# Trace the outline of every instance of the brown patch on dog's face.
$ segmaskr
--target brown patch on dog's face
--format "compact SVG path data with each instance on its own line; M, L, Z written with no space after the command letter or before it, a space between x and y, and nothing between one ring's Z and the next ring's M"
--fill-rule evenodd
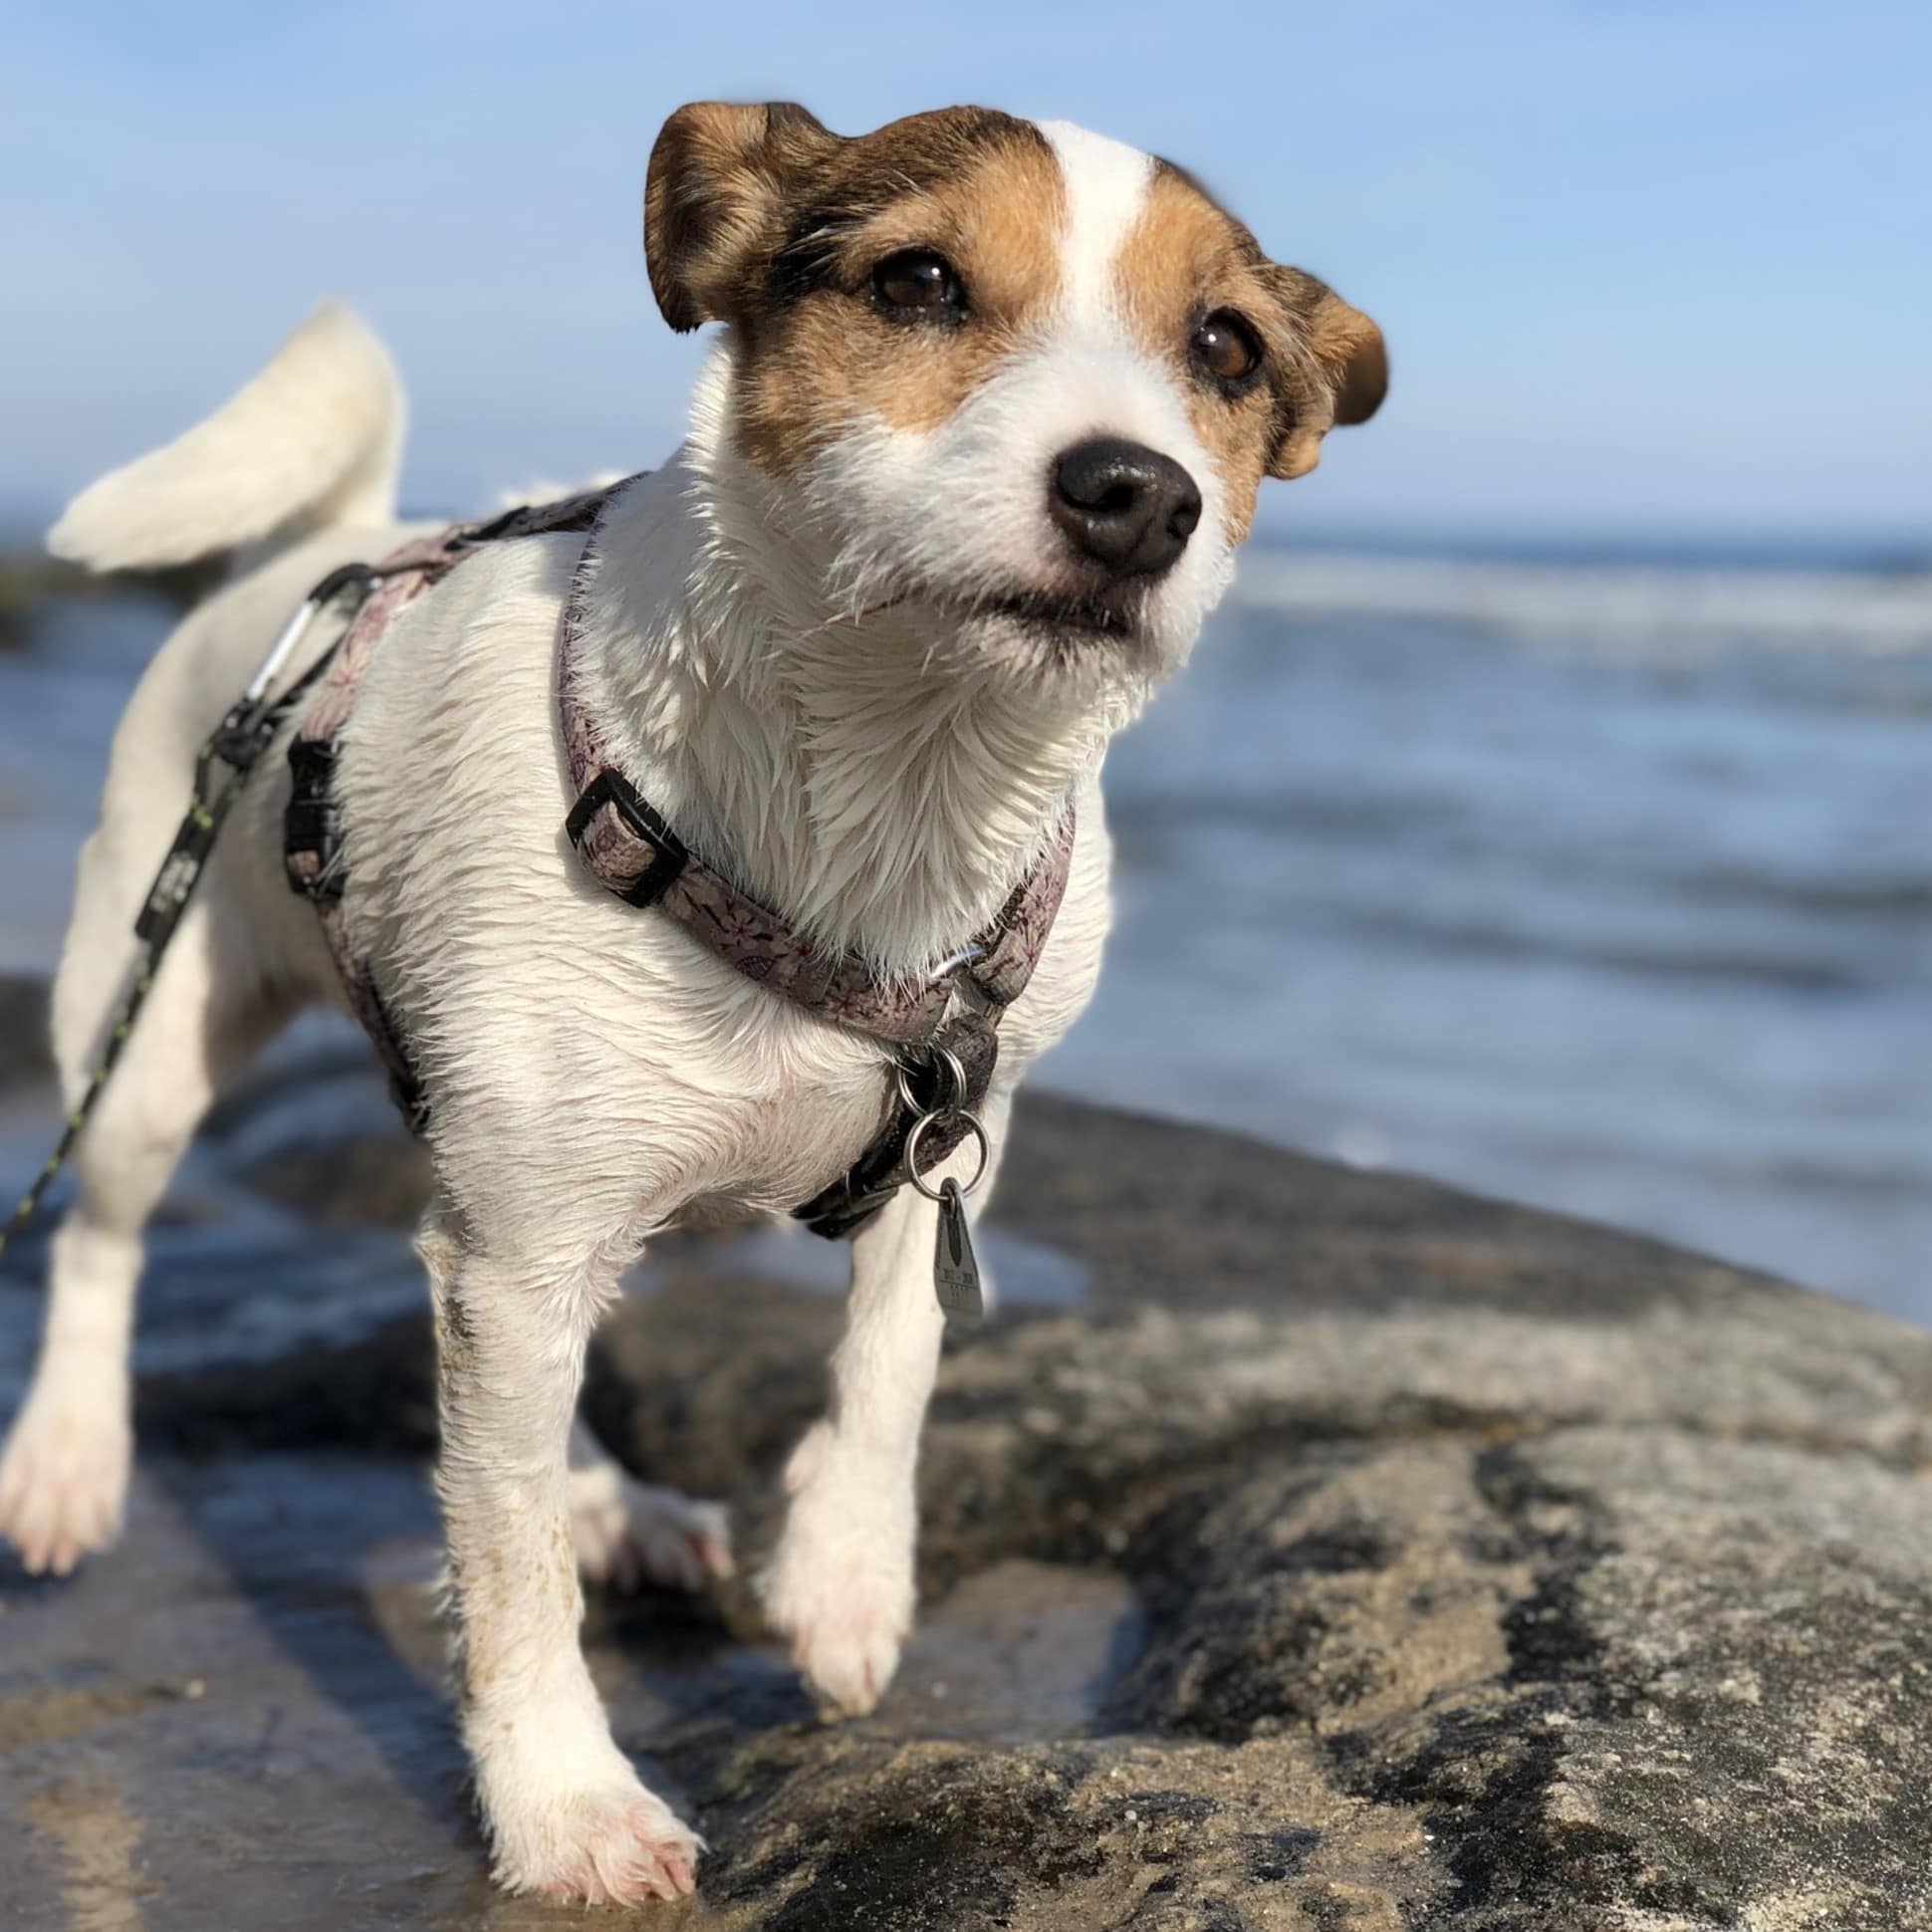
M798 516L777 518L838 623L902 625L907 638L949 635L972 662L1122 689L1183 661L1252 522L1261 477L1298 475L1314 465L1327 429L1370 413L1384 381L1379 333L1315 279L1269 261L1248 231L1180 170L1081 128L967 108L914 117L855 139L837 137L800 108L699 105L672 117L653 150L645 199L652 289L674 328L722 320L731 334L697 443L789 487L745 497L764 527L790 501Z
M1194 345L1209 317L1233 314L1265 341L1278 303L1264 276L1266 261L1252 235L1173 166L1156 163L1140 215L1120 250L1115 274L1128 324L1143 349L1170 366L1197 436L1216 461L1226 489L1223 519L1230 543L1240 543L1252 523L1260 483L1277 440L1280 411L1277 389L1262 365L1244 383L1220 382L1202 365Z
M668 324L683 333L742 309L754 297L758 262L774 247L773 223L788 183L840 143L806 109L790 102L748 106L698 102L677 110L662 126L649 158L645 194L645 254L652 291Z
M1317 408L1298 417L1291 413L1285 420L1282 439L1269 468L1272 475L1289 479L1306 473L1319 463L1321 438L1330 426L1352 426L1370 419L1385 398L1388 376L1386 351L1379 327L1313 275L1291 267L1270 264L1269 277L1290 320L1306 378L1308 358L1313 360Z
M770 475L790 475L858 419L874 419L896 429L928 430L945 421L1053 304L1059 290L1065 190L1051 149L1034 124L988 111L962 108L909 118L854 140L833 136L798 109L682 109L658 139L646 191L652 287L674 328L718 318L733 325L741 355L733 398L737 446ZM901 280L880 267L914 255L928 278L941 277L957 298L909 309L887 298Z
M682 331L716 319L733 325L742 355L733 399L738 446L767 473L788 476L860 417L919 431L941 424L1052 307L1061 283L1068 193L1052 146L1034 122L968 107L910 117L864 136L844 139L793 103L750 107L711 103L683 108L668 121L652 151L646 190L646 249L652 287L667 321ZM1246 536L1263 474L1294 478L1315 467L1328 428L1372 415L1387 381L1380 332L1313 276L1270 262L1251 233L1180 168L1158 160L1114 267L1121 308L1140 347L1170 367L1197 435L1223 474L1228 541ZM910 316L883 300L873 278L883 262L908 249L935 257L956 284L959 302ZM1205 324L1251 332L1263 355L1254 379L1230 382L1203 365L1198 334Z
M1318 463L1321 439L1334 423L1364 420L1379 403L1386 379L1379 331L1313 277L1269 262L1253 235L1181 169L1157 160L1138 220L1122 244L1115 271L1125 316L1141 347L1172 366L1196 434L1215 460L1225 487L1224 523L1230 544L1240 543L1251 527L1262 476L1299 477ZM1237 338L1250 331L1259 357L1248 373L1231 379L1218 375L1203 356L1203 329Z

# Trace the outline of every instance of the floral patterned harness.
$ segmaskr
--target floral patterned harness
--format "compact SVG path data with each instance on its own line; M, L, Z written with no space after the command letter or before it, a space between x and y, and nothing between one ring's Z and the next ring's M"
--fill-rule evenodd
M565 822L569 839L590 873L624 902L661 911L737 972L830 1022L866 1034L891 1049L885 1104L874 1138L850 1169L793 1212L817 1233L842 1239L869 1221L911 1175L908 1144L916 1130L919 1166L929 1168L974 1130L997 1061L999 1020L1028 983L1047 940L1067 884L1076 830L1071 804L1046 850L989 924L928 979L881 980L857 956L821 949L686 846L614 763L582 690L579 646L602 515L626 482L547 505L520 507L489 522L462 524L405 545L384 559L299 720L288 750L294 783L286 817L285 861L291 887L314 903L353 1008L377 1049L412 1133L426 1129L429 1104L396 1021L385 1006L367 961L355 956L347 941L343 905L346 884L336 784L337 742L372 653L395 613L485 544L538 535L585 531L586 540L561 616L556 650L559 719L575 801Z

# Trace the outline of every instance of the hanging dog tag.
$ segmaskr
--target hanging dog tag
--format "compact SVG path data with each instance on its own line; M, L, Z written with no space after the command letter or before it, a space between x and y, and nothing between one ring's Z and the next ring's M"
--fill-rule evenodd
M935 1259L935 1292L942 1310L977 1322L983 1317L984 1305L978 1268L972 1248L964 1198L956 1181L947 1178L941 1185Z

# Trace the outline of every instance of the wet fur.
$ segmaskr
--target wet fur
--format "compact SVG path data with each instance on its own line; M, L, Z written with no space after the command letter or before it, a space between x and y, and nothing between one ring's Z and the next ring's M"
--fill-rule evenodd
M1300 474L1330 424L1368 414L1383 382L1379 336L1319 282L1268 262L1250 234L1177 171L1076 128L957 109L844 141L799 109L709 105L672 117L649 165L646 250L653 289L672 327L723 322L681 451L612 508L583 631L586 681L623 767L690 843L823 943L857 949L882 971L922 973L987 921L1074 798L1081 826L1066 902L1030 988L1010 1014L986 1121L997 1161L1014 1086L1090 996L1107 922L1107 843L1096 785L1105 745L1185 656L1226 580L1263 474ZM758 990L673 927L605 894L569 854L553 684L556 621L580 543L560 536L487 549L399 615L368 673L340 752L351 930L405 1030L432 1102L436 1198L420 1233L438 1331L442 1498L463 1722L498 1877L513 1889L616 1903L689 1890L699 1845L616 1750L579 1650L580 1572L695 1584L730 1562L720 1515L624 1477L573 1420L586 1342L623 1268L661 1228L785 1213L846 1167L877 1123L884 1051ZM55 994L56 1051L71 1104L126 952L125 921L161 855L196 746L302 593L336 563L388 551L402 402L385 355L352 317L325 310L208 423L84 494L55 532L55 547L103 569L242 551L235 577L162 647L121 724ZM129 1458L128 1343L144 1223L205 1106L295 1009L339 996L313 915L281 879L282 764L272 758L232 822L78 1160L79 1197L55 1240L48 1320L34 1385L0 1466L0 1526L34 1567L64 1570L117 1533ZM906 1189L853 1244L853 1287L829 1409L790 1460L788 1526L763 1584L768 1611L828 1710L866 1711L887 1686L911 1617L915 1451L943 1326L931 1292L932 1209ZM1043 489L1057 450L1099 433L1144 441L1192 471L1206 509L1192 543L1159 582L1096 587L1051 529ZM941 243L957 257L974 305L939 334L877 311L867 277L881 250ZM1234 395L1205 385L1187 351L1203 310L1239 302L1270 349L1268 379Z

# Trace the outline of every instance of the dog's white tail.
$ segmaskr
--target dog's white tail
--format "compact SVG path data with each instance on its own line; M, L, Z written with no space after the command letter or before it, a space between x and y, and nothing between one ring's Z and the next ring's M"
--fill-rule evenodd
M71 503L47 540L54 555L103 571L175 565L269 539L286 541L331 524L380 524L393 519L405 413L402 388L386 351L356 315L328 302L283 343L266 366L216 411L172 442L98 480Z

